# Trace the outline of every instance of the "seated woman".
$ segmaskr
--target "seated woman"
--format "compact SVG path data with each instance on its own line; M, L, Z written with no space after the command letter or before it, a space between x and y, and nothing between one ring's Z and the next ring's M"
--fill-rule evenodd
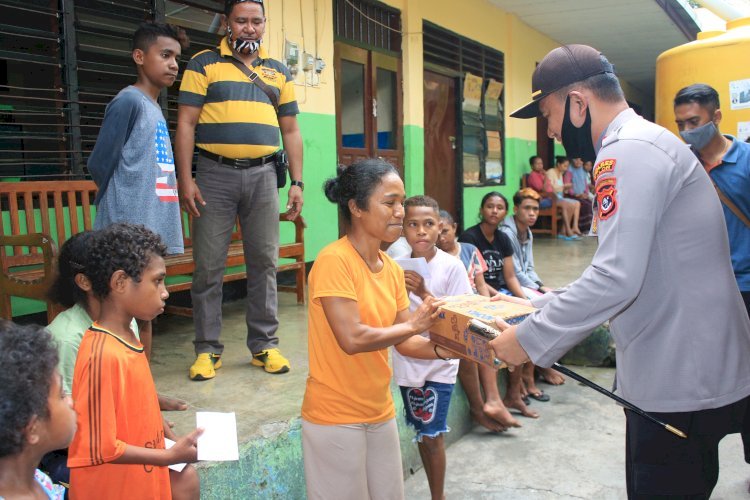
M568 240L578 240L582 234L579 228L580 204L578 200L565 198L565 192L572 189L572 183L565 183L564 176L569 166L569 160L565 157L557 155L555 167L547 170L546 175L552 188L554 194L557 198L557 202L561 209L563 222L562 233L558 237Z
M513 427L522 426L511 414L506 407L499 392L496 371L487 366L478 364L469 360L461 359L459 365L459 377L469 402L471 416L477 423L494 432L501 432ZM489 269L480 251L472 244L458 241L456 235L457 225L449 212L441 209L440 214L442 227L437 246L443 251L460 259L465 267L474 293L489 297L490 293L484 278L484 273Z
M507 235L500 231L499 227L503 222L507 214L508 206L507 200L501 193L494 191L487 194L482 198L479 215L480 223L464 231L459 238L459 242L472 244L480 250L488 268L484 275L488 290L491 296L501 293L526 299L515 272L513 261L513 247ZM522 415L533 418L538 418L538 414L528 409L527 404L528 399L524 400L524 390L521 378L521 370L516 370L509 374L508 390L504 402L504 406L520 411ZM504 422L509 423L508 417L502 417Z
M533 189L539 193L541 197L540 204L540 209L550 208L552 205L552 198L555 197L552 187L546 176L543 161L541 157L537 155L529 157L529 163L532 170L527 177L527 186Z

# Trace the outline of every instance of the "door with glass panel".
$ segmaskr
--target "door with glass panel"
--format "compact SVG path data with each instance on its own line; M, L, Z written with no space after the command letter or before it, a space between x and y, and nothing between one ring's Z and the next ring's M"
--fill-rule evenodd
M337 136L338 158L339 163L347 165L361 159L377 157L384 159L395 165L403 177L403 138L401 68L400 60L388 55L340 43L335 43L335 63Z

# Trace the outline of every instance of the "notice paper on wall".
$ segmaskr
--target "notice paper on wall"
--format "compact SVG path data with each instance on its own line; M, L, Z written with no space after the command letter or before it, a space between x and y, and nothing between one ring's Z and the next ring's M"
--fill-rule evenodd
M729 85L730 99L730 106L731 110L746 109L750 108L750 79L730 81Z
M197 457L199 461L239 461L239 454L235 413L196 412L196 426L205 430L198 439L197 444Z
M396 262L406 271L413 271L418 273L425 280L429 279L432 276L426 260L423 256L419 258L409 258L397 259Z

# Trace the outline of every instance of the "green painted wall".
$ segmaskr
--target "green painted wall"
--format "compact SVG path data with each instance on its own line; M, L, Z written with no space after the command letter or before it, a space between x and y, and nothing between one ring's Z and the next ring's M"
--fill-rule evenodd
M322 189L325 180L336 175L337 159L336 132L336 115L301 113L298 118L303 140L304 154L303 179L305 183L303 215L307 224L305 235L305 252L307 261L313 261L321 249L338 238L338 224L337 207L326 199ZM281 235L281 242L293 241L293 228L287 228L287 233ZM286 193L281 194L282 211L286 202Z
M408 196L418 195L424 193L424 131L423 127L413 125L404 125L404 165L405 189Z

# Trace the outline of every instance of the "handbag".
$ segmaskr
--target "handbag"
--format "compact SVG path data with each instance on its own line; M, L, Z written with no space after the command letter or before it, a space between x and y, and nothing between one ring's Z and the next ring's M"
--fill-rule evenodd
M265 93L271 102L278 117L279 107L278 98L269 86L260 78L258 74L244 64L232 57L226 57L230 62L247 76L251 84L257 85L259 89ZM277 190L285 187L287 179L288 163L288 158L285 151L282 149L275 154L275 168L277 179Z

